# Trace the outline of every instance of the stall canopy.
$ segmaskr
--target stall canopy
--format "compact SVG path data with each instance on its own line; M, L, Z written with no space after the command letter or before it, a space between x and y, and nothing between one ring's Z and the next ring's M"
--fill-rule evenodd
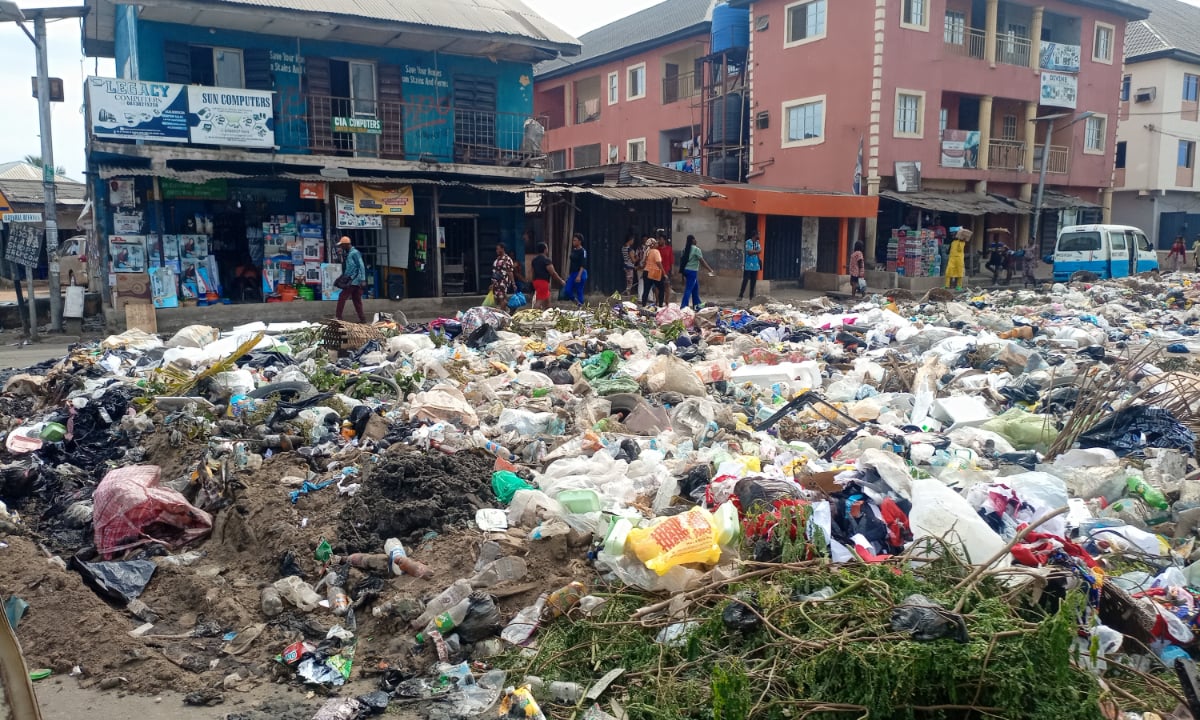
M997 214L1027 214L1032 210L1032 206L1013 199L967 192L946 192L926 191L902 193L890 190L880 191L880 196L891 200L927 210L972 215Z

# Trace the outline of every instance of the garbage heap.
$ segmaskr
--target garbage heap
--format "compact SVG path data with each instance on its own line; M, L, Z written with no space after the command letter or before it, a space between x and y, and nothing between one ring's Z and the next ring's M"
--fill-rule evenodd
M314 686L333 696L301 709L304 717L349 718L400 709L425 717L764 718L887 717L1200 718L1195 677L1200 490L1195 469L1197 291L1187 285L1145 278L962 297L936 291L922 299L877 297L849 308L827 299L797 306L644 310L618 300L582 311L471 311L421 324L246 326L225 334L197 325L166 339L131 331L2 378L5 455L0 470L0 571L6 578L6 611L36 675L71 674L87 685L141 692L178 689L194 704L236 703L240 692L271 683ZM274 704L240 716L280 717Z

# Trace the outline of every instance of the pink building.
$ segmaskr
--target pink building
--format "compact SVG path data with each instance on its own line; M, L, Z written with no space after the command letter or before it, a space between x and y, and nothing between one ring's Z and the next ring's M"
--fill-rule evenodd
M860 146L863 154L863 192L881 197L877 227L867 226L867 242L888 237L893 227L962 226L975 228L977 248L990 236L1021 245L1031 236L1042 158L1047 157L1041 231L1044 247L1062 223L1109 217L1126 22L1147 17L1146 11L1117 0L1040 0L1028 3L995 0L734 0L733 5L750 8L752 27L749 58L750 116L749 182L756 184L846 192L851 186ZM1052 139L1046 152L1046 134L1052 127ZM1002 227L1008 234L984 232Z

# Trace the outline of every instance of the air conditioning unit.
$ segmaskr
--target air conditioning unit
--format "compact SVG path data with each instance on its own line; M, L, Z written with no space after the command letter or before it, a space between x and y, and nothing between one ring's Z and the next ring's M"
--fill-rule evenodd
M1134 99L1135 103L1146 103L1153 102L1156 97L1156 87L1149 87L1147 88L1138 88L1134 94Z

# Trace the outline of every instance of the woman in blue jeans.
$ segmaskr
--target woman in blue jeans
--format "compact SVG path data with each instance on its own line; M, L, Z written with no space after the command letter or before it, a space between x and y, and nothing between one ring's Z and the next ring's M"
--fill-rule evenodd
M685 287L680 307L686 307L690 306L697 310L701 307L702 303L699 295L698 282L698 275L701 265L705 268L711 277L715 273L703 257L703 253L697 245L694 235L688 235L685 247L681 253L680 260L683 275L685 279Z

